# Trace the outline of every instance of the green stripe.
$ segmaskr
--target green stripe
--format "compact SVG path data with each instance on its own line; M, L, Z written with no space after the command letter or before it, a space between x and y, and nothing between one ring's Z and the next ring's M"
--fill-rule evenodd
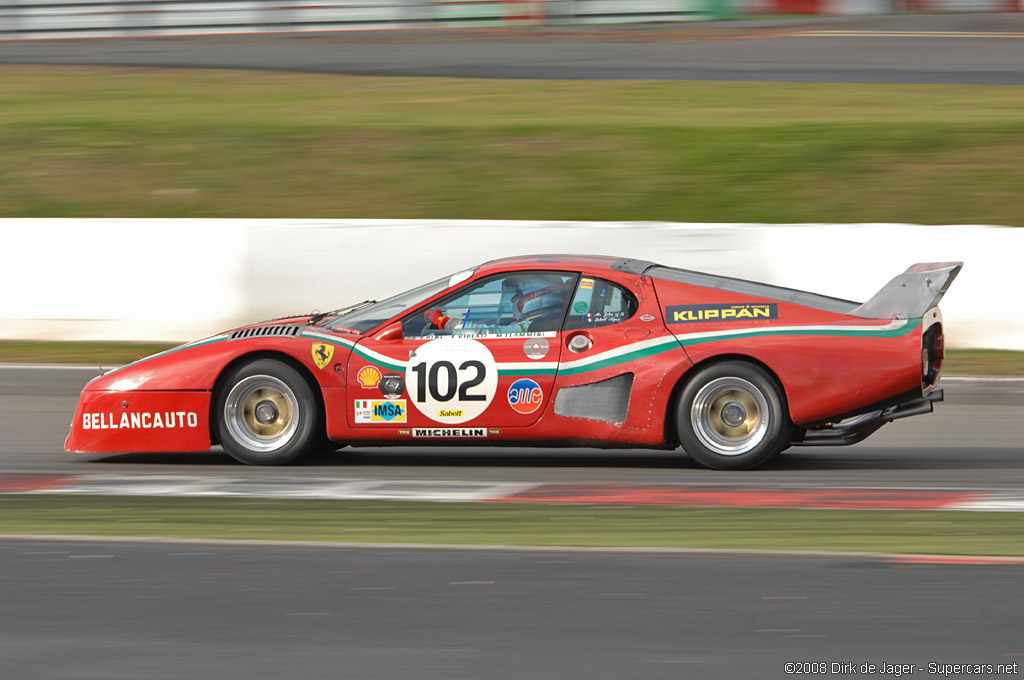
M885 338L900 337L911 333L920 327L921 318L910 319L905 326L895 329L880 331L846 330L839 328L827 330L782 330L774 331L769 329L689 339L680 339L680 343L683 347L720 341L765 336L835 336Z
M229 336L223 336L217 338L191 343L172 348L159 353L148 356L131 363L103 373L104 377L126 368L161 357L170 355L181 351L229 340Z
M394 371L405 372L406 368L405 364L401 363L396 363L396 360L387 361L370 355L353 341L330 337L326 334L314 334L309 332L303 331L300 336L309 340L332 344L350 349L352 353L360 357L370 363L378 365Z
M899 337L909 334L919 328L922 318L909 319L905 326L899 328L886 330L848 330L840 328L813 330L777 330L767 329L689 339L671 338L661 343L584 365L564 367L560 370L555 368L535 369L526 368L504 369L499 367L499 375L512 377L525 376L549 376L557 374L564 376L573 376L600 370L661 354L682 347L735 339L769 336L832 336L886 338ZM405 364L382 360L371 356L355 344L351 351L367 361L395 371L403 372L407 369Z
M673 338L662 343L599 361L584 365L565 368L558 373L563 376L571 376L598 370L652 356L681 348L677 340Z
M499 364L498 374L504 376L547 376L554 375L558 372L556 368L532 369L527 368L511 369L502 369Z
M401 363L394 363L394 360L390 361L385 361L380 358L371 356L364 351L358 346L352 346L352 353L367 361L384 367L394 371L405 372L406 368L406 365Z

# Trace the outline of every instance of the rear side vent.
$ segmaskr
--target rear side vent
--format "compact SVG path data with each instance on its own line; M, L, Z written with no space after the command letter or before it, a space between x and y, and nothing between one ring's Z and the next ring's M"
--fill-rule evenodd
M257 337L284 336L294 337L298 336L302 328L301 326L267 326L244 329L235 331L231 334L230 339L240 339Z

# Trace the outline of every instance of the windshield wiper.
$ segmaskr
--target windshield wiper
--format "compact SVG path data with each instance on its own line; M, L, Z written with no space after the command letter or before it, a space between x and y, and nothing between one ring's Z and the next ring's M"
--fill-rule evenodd
M315 314L309 320L309 325L316 325L321 321L328 316L341 316L345 314L371 305L376 304L377 300L367 300L349 306Z

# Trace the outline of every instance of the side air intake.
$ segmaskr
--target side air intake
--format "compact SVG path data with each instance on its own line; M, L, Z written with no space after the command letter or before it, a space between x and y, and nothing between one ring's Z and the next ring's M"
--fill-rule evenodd
M257 337L282 336L294 337L298 336L302 328L301 326L266 326L250 328L235 331L230 335L230 339L241 339Z

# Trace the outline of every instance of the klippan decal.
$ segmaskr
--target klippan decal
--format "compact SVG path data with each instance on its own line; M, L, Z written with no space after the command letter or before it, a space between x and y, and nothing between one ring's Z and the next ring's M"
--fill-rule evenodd
M778 303L722 303L717 304L682 305L666 306L665 311L666 323L672 324L676 323L718 321L749 320L769 320L778 318Z

